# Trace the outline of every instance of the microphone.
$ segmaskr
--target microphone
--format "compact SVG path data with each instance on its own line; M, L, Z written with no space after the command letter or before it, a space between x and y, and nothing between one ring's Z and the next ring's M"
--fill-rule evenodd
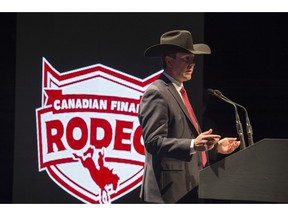
M233 103L237 106L243 109L245 113L246 123L246 129L248 142L249 146L254 144L253 137L253 132L252 125L251 125L247 109L243 106L229 99L225 96L218 90L214 90L215 92L215 93L224 98L227 100L231 101Z
M236 127L238 135L240 140L242 150L243 149L247 148L246 147L243 131L243 127L239 116L238 111L236 104L227 98L223 96L221 92L217 90L208 89L208 93L219 98L224 101L228 103L233 105L235 110L236 123Z

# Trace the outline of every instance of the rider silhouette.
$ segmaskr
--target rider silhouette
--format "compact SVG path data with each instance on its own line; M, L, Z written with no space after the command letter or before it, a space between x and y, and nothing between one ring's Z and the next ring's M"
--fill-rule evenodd
M91 146L87 151L83 153L83 156L80 156L75 153L73 155L75 159L79 159L83 166L83 167L87 168L92 179L95 183L95 184L99 186L100 190L100 199L103 204L104 202L104 191L106 194L106 201L109 202L110 198L108 192L105 187L106 187L106 185L112 184L113 185L113 189L116 190L118 185L118 181L119 179L118 175L112 173L113 169L111 170L104 166L104 152L99 152L98 155L98 164L99 168L98 170L95 163L93 160L94 149Z
M100 151L98 154L98 164L101 170L102 167L104 167L104 152L103 155Z

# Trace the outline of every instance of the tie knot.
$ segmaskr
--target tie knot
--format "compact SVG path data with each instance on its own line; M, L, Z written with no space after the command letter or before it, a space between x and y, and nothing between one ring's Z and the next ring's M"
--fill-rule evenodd
M180 90L180 93L183 94L181 95L186 94L186 89L185 91L184 85Z

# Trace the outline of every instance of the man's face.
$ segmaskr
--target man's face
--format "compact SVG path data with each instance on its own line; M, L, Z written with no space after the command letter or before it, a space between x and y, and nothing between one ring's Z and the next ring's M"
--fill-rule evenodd
M182 83L191 79L195 64L194 61L195 54L185 53L179 52L181 53L176 53L176 54L175 58L168 56L169 60L169 63L167 68L169 75L179 82Z

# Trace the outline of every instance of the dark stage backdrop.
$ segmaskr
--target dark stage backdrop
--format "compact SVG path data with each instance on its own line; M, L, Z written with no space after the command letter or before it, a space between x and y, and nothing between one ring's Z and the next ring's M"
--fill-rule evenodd
M288 44L287 40L288 34L284 27L288 17L287 13L162 13L150 14L94 13L60 14L50 13L42 14L0 14L1 20L1 45L1 69L2 73L1 86L1 101L5 101L5 106L1 106L1 141L3 142L1 150L1 172L6 175L1 175L1 202L28 203L77 203L81 202L63 190L50 179L46 172L38 172L35 108L41 107L42 63L42 57L46 58L58 71L63 72L95 64L100 63L140 78L144 78L160 69L162 65L156 60L148 60L143 57L143 51L149 46L158 42L160 35L164 32L173 29L187 29L193 32L194 41L208 43L212 50L212 55L199 59L193 80L189 83L190 89L189 93L195 103L198 116L202 116L204 129L211 127L223 136L237 136L235 125L234 107L206 94L206 88L219 89L225 95L231 99L245 106L248 110L254 133L254 143L264 138L287 138L287 125L288 95L287 74ZM139 187L132 192L115 201L121 203L135 203L140 202L138 198ZM240 111L242 123L245 124L244 113ZM16 19L17 21L17 36L16 33Z
M12 200L13 158L14 134L14 116L15 94L15 72L16 36L16 15L8 13L0 14L0 26L1 30L0 39L1 37L0 44L1 48L0 53L1 57L0 66L1 75L0 84L1 91L0 96L1 103L0 110L1 116L0 114L1 130L0 137L1 141L0 156L0 168L1 172L0 185L0 203L10 203Z
M283 25L288 19L288 13L205 13L205 41L211 46L213 53L209 58L205 58L204 69L204 89L209 88L218 89L229 98L243 105L247 108L254 131L254 142L258 141L264 138L282 138L287 139L288 135L287 133L288 89L287 81L288 63L287 65L288 53L288 33ZM204 116L212 122L216 123L221 134L232 135L236 133L234 110L233 106L225 103L217 98L209 97L204 97L207 110ZM245 119L242 119L243 128L245 131ZM241 117L245 116L243 111L239 110Z

